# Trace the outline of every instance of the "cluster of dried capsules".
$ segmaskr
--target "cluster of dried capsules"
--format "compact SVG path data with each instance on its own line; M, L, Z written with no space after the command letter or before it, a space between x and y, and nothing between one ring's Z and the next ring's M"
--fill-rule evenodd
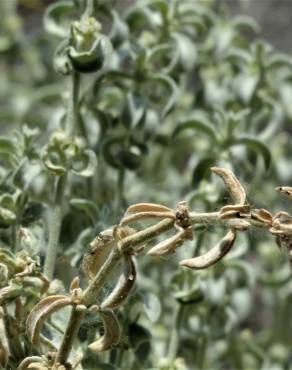
M76 312L85 312L89 310L100 315L104 326L104 333L102 337L89 345L90 350L97 352L108 350L119 343L121 334L121 328L113 310L119 307L128 297L134 285L136 277L136 270L133 256L137 255L144 251L149 241L170 230L174 229L176 234L165 239L149 249L146 255L155 256L163 256L171 254L186 241L193 239L192 226L196 224L221 224L229 230L219 243L202 255L181 261L179 265L194 269L204 269L220 261L233 247L238 232L247 230L251 227L263 227L276 237L278 244L292 250L292 218L287 212L279 212L273 216L270 212L264 209L252 209L246 200L246 193L240 182L230 170L216 167L210 169L216 174L221 177L233 203L222 207L218 212L204 213L190 212L185 202L179 202L175 210L162 205L147 203L134 204L128 208L119 225L108 229L100 233L92 242L90 253L83 258L83 269L88 281L88 287L84 291L79 287L79 279L74 279L71 286L69 295L62 295L50 296L43 299L32 309L27 321L27 333L32 342L37 345L48 340L41 335L42 325L52 313L66 306L72 306ZM111 292L105 297L101 297L98 287L110 278L110 272L115 269L119 269L120 276ZM141 230L128 226L141 220L158 219L158 222ZM276 190L292 198L292 188L279 186ZM94 296L95 303L91 303ZM25 363L32 363L25 359ZM25 369L22 364L21 369Z

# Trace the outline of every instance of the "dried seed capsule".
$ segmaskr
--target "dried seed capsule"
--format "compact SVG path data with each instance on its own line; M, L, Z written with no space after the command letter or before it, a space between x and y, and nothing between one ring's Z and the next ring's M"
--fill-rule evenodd
M134 261L130 255L124 255L124 270L117 283L115 287L108 297L102 302L101 307L102 310L108 309L112 309L116 308L122 304L127 298L133 287L135 283L136 277L136 269Z
M244 189L239 181L236 177L231 170L226 169L217 167L213 167L212 166L211 171L215 173L222 178L229 193L231 197L233 202L237 205L242 205L245 203L246 199L246 194Z
M121 330L120 325L115 315L112 311L99 311L103 322L104 328L104 333L102 337L98 341L94 342L89 345L89 349L93 352L99 352L108 350L119 343L121 335Z
M184 260L180 262L180 265L194 269L203 269L208 267L214 264L220 260L229 252L233 245L236 238L236 232L231 229L226 235L218 244L206 253L198 257L193 258Z

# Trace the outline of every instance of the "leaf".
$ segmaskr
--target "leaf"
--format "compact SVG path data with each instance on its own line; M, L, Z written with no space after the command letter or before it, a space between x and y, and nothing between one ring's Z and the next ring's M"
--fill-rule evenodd
M122 122L126 127L133 128L139 124L145 117L145 102L143 98L139 95L134 93L128 93L127 95L125 107L121 117L122 121Z
M283 54L277 53L268 58L266 65L267 68L270 69L277 68L281 68L285 67L291 69L292 65L292 58L289 56L285 54Z
M94 223L95 223L98 218L99 211L97 205L93 202L89 200L80 198L74 198L70 200L70 205L71 205L76 208L86 212Z
M244 205L246 200L246 194L244 189L239 181L236 177L231 170L223 168L215 167L211 167L211 171L221 177L231 197L231 198L235 205Z
M242 15L238 15L231 20L232 25L237 29L240 31L246 30L248 31L252 31L256 33L260 32L260 28L258 24L255 20L254 18L248 16Z
M161 314L161 305L159 300L156 295L155 295L151 293L144 293L143 296L143 303L145 312L149 320L154 323L155 321L156 323Z
M70 26L71 20L68 20L67 25L64 21L65 16L69 16L67 15L72 13L75 8L74 5L71 1L60 1L52 4L45 10L44 21L44 27L48 33L50 33L61 38L65 38L69 33ZM62 22L62 17L63 19L63 25Z
M197 58L197 54L195 44L190 38L185 35L181 33L175 33L174 32L173 37L175 40L176 44L176 48L178 52L179 56L180 62L185 71L191 71L194 67Z
M23 288L15 283L11 283L13 284L4 287L0 289L0 304L1 304L6 301L8 302L17 298L22 294L23 294Z
M121 328L119 323L115 315L112 311L99 311L103 322L104 329L104 333L102 337L97 341L92 343L88 346L91 351L95 353L105 351L110 349L119 343L121 335Z
M259 71L249 71L239 75L234 79L233 84L237 94L242 101L246 104L248 104L252 98L255 92L259 82L260 78L260 76Z
M155 105L161 98L161 94L158 96L152 94L160 92L159 85L165 89L168 94L168 96L164 99L162 112L162 116L165 116L173 109L177 102L179 97L179 91L176 82L170 77L164 74L157 74L152 77L148 78L145 86L146 90L145 93L149 98ZM147 88L148 84L148 90Z
M32 344L36 345L40 345L40 332L43 324L46 319L55 312L65 307L73 304L71 297L63 295L53 295L45 298L41 300L38 304L34 306L27 319L26 328L27 334Z
M186 259L180 262L180 265L183 266L194 269L204 269L216 263L222 259L230 250L234 244L236 237L236 233L233 231L229 231L222 240L207 252L200 256L189 259Z
M103 149L103 153L104 157L108 164L116 168L122 168L124 167L130 170L136 170L142 163L144 154L146 154L144 145L137 144L131 145L127 148L125 145L125 137L117 137L108 140L104 145Z
M192 184L194 187L198 187L201 181L211 175L209 169L215 164L216 160L214 157L209 156L204 158L200 159L193 171L192 178Z
M8 226L15 222L16 218L16 214L10 210L6 208L0 206L0 225L4 225Z
M83 153L76 158L77 160L73 162L72 172L77 175L83 177L89 177L93 176L96 170L97 164L97 159L96 154L91 150L87 149L83 151ZM77 165L81 167L79 169Z
M141 364L145 363L149 356L151 348L150 342L151 340L151 334L148 329L138 324L133 324L129 325L128 332L128 338L130 346L133 350L135 354L135 356L139 362Z
M134 261L130 255L124 255L124 264L123 268L124 270L112 292L110 293L102 303L101 306L102 309L114 309L121 305L128 297L135 283L136 279L136 269Z
M10 351L8 338L7 334L6 329L4 318L5 313L2 307L0 307L0 366L4 368L6 368L9 356L10 356Z
M117 11L113 10L111 12L113 21L112 28L109 37L112 43L116 48L126 40L128 39L129 35L129 30L128 26L122 19Z
M215 128L207 121L201 117L195 118L197 117L195 117L184 121L180 123L173 133L173 137L175 137L183 131L188 130L192 130L200 132L208 136L212 141L217 143L218 141L217 134Z
M272 161L272 156L270 150L267 145L257 139L247 136L244 136L237 138L231 143L232 147L234 145L243 145L250 149L251 149L258 153L262 156L264 163L265 166L267 170L269 169Z

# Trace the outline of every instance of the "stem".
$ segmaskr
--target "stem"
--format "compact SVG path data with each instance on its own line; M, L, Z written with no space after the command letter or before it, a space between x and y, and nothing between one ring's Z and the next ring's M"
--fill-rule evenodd
M62 200L63 200L66 181L66 175L62 175L56 179L55 192L55 197L54 202L50 210L49 221L49 237L48 248L45 260L44 269L44 273L48 280L52 280L54 274L55 264L57 253L62 222Z
M66 121L65 128L67 133L69 137L72 137L75 131L76 125L77 125L78 113L78 99L80 84L80 75L78 72L74 71L72 73L72 78L70 90L70 94L68 104L68 108Z
M117 210L120 211L120 207L126 207L126 200L124 196L124 192L125 174L126 176L125 170L124 168L120 168L118 171L117 188L116 193L117 191Z
M93 14L94 8L94 4L93 0L87 0L86 3L86 7L84 12L82 16L82 19L86 19L92 16Z
M44 271L45 276L50 280L53 278L57 253L62 222L62 204L66 183L67 176L66 174L57 178L55 184L55 199L50 211L49 224L49 236L48 249L45 260ZM78 108L78 98L80 82L80 73L73 71L69 98L68 103L67 115L65 128L68 136L73 137L76 126L78 114L77 110Z
M179 341L179 331L181 324L184 312L185 307L183 305L179 304L179 306L175 306L174 313L173 326L169 343L167 356L169 360L174 361L177 356Z
M71 349L74 341L77 335L83 318L85 313L84 311L78 311L75 306L72 309L69 322L65 332L64 335L61 345L56 358L56 363L65 364L70 354Z

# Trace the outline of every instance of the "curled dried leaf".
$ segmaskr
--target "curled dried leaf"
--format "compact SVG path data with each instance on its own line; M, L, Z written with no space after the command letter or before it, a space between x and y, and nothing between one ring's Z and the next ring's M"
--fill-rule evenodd
M9 356L10 356L10 352L9 343L7 335L6 328L4 320L4 311L2 307L0 307L0 365L4 368L6 368Z
M245 218L250 216L250 205L246 205L231 205L225 206L221 208L219 214L219 218L223 219L234 218Z
M77 277L79 276L75 277L72 281L70 285L70 291L77 289L79 289L79 285L80 281L79 282L79 277Z
M116 308L122 304L127 298L133 287L135 283L136 277L136 269L134 261L130 255L124 255L124 270L118 281L116 286L106 299L101 303L101 309L105 310L106 309L112 309Z
M181 229L178 233L171 237L161 242L152 248L148 251L147 255L156 256L162 256L171 254L175 252L177 248L183 244L186 239L191 239L192 233L191 227L186 229Z
M214 247L206 253L198 257L193 258L184 260L180 262L180 265L194 269L203 269L208 267L214 264L219 261L229 252L233 245L236 238L236 231L230 230L222 240Z
M269 230L272 234L277 235L292 235L292 226L291 224L287 224L281 223L278 221L274 221L271 228Z
M40 345L40 333L42 325L47 318L55 312L69 305L73 304L71 297L63 295L52 295L54 296L49 296L41 300L32 310L29 315L27 319L26 326L27 334L32 343L36 345Z
M120 223L120 225L125 225L130 223L135 222L142 219L149 218L170 218L175 219L175 215L174 212L161 212L149 211L146 211L142 212L133 214L123 217Z
M292 199L292 187L284 186L278 186L280 187L276 187L275 190L289 198Z
M115 315L112 311L99 311L103 322L104 329L104 333L102 337L98 341L94 342L89 345L89 349L93 352L99 352L108 350L119 343L121 335L121 328L119 323Z
M42 357L36 356L30 356L21 361L22 362L18 365L17 370L24 370L31 369L31 367L28 367L32 364L39 363L41 364L44 360Z
M115 245L115 241L113 233L113 228L109 228L102 232L92 241L90 245L91 249L89 253L83 258L82 267L85 274L88 279L93 279L109 255Z
M232 229L234 229L238 231L244 231L248 230L248 229L251 225L249 222L243 219L237 219L233 218L235 219L228 219L225 223L225 225Z
M172 212L173 214L173 210L170 208L159 204L147 203L138 203L128 207L125 214L131 213L150 212Z
M251 218L261 222L265 224L270 225L272 224L273 218L272 214L268 211L264 209L253 209L251 213Z
M227 189L230 195L233 202L237 205L242 205L245 203L246 199L246 195L245 191L243 187L232 171L227 169L216 167L212 167L211 170L213 172L222 178Z

